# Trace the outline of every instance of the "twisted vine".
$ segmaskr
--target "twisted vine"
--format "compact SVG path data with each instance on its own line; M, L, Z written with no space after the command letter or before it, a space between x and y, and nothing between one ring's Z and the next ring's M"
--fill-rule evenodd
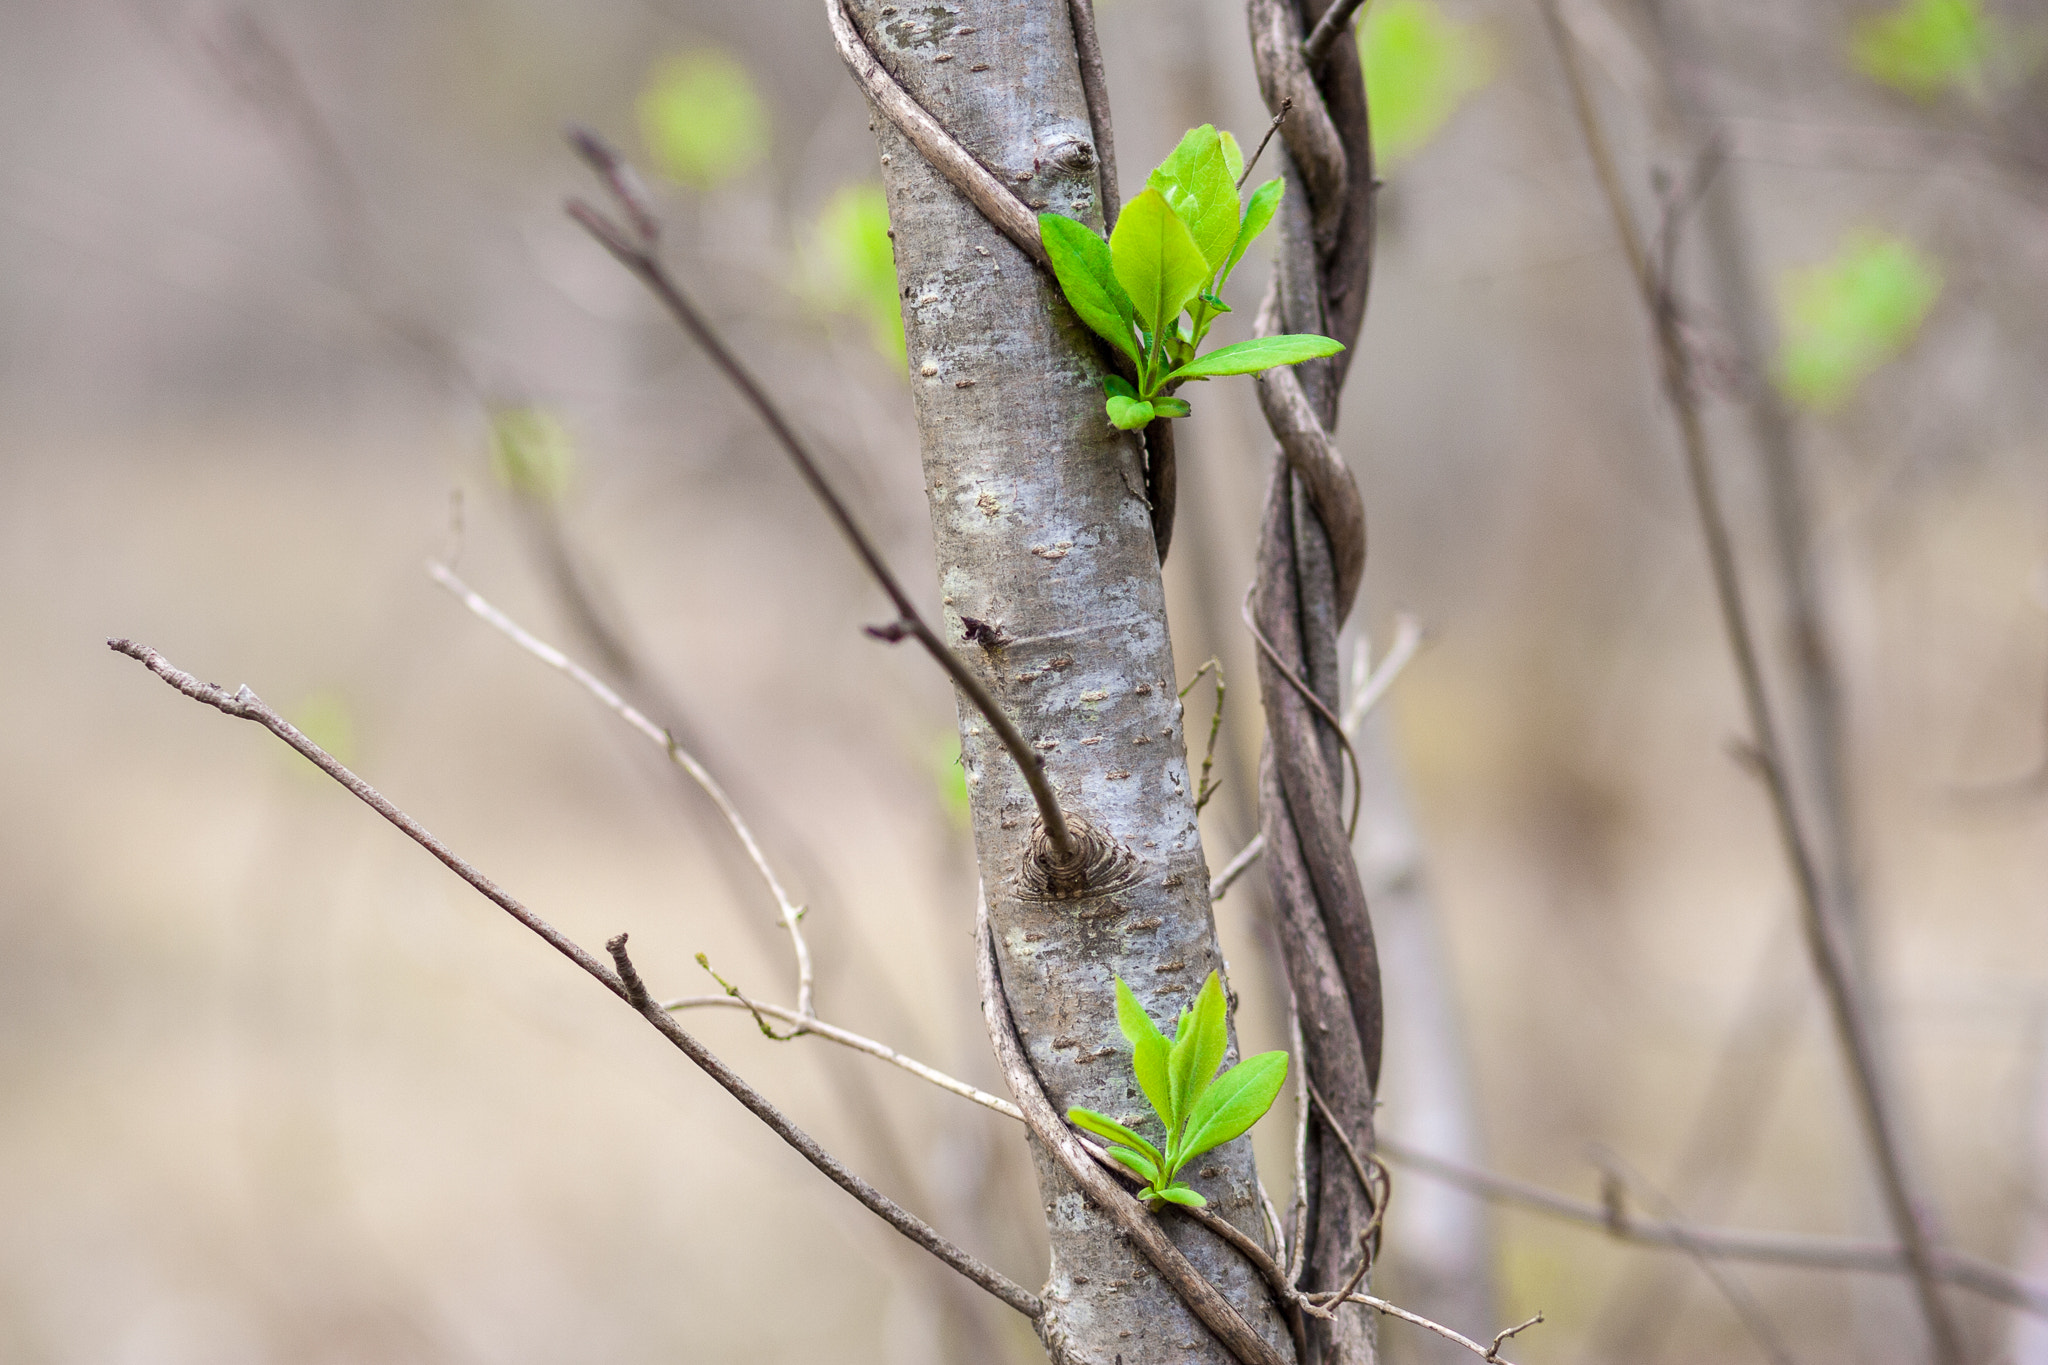
M1344 819L1340 733L1326 720L1338 707L1337 637L1362 579L1366 538L1361 494L1330 435L1352 349L1339 355L1257 378L1261 405L1277 445L1259 545L1252 613L1265 640L1258 662L1268 731L1260 767L1260 817L1278 935L1301 1024L1302 1064L1320 1092L1304 1154L1307 1164L1303 1283L1330 1284L1345 1278L1356 1248L1369 1245L1383 1199L1355 1173L1351 1148L1370 1145L1381 1045L1381 992L1373 934ZM1353 35L1341 30L1314 70L1302 53L1303 36L1329 8L1329 0L1247 0L1255 67L1269 110L1291 101L1291 115L1280 125L1286 179L1278 270L1259 314L1258 332L1321 332L1352 346L1361 326L1370 282L1376 193L1364 82ZM1377 1358L1370 1319L1357 1315L1316 1322L1314 1348L1324 1365L1365 1365Z

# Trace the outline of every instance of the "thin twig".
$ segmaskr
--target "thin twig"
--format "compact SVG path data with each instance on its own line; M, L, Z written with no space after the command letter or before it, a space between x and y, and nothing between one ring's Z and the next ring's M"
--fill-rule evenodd
M1293 1138L1293 1182L1287 1275L1290 1285L1297 1285L1305 1269L1307 1249L1308 1185L1308 1137L1311 1106L1306 1087L1307 1061L1298 998L1290 980L1287 997L1289 1043L1296 1070L1295 1123Z
M1354 836L1362 807L1363 785L1358 755L1339 718L1321 698L1284 660L1258 625L1252 609L1252 592L1256 590L1255 584L1247 593L1241 612L1241 617L1267 659L1282 676L1333 730L1347 762L1352 779L1353 795L1352 806L1346 827L1347 838Z
M1748 1287L1733 1276L1722 1264L1682 1239L1679 1246L1687 1251L1703 1275L1723 1295L1732 1311L1772 1365L1796 1365L1795 1359L1774 1325ZM1677 1208L1617 1154L1602 1147L1594 1155L1617 1192L1633 1191L1652 1206L1657 1215L1677 1227Z
M1253 837L1225 866L1211 881L1211 904L1223 897L1228 888L1252 866L1264 852L1265 837L1263 831Z
M1810 1269L1909 1275L1913 1272L1901 1248L1891 1243L1789 1233L1695 1227L1622 1218L1617 1224L1606 1206L1561 1195L1544 1187L1412 1149L1382 1133L1376 1136L1376 1150L1402 1166L1493 1202L1511 1205L1608 1233L1621 1241L1727 1259ZM1940 1280L2007 1306L2048 1319L2048 1284L2028 1280L1980 1257L1945 1248L1939 1251L1934 1270Z
M1354 661L1351 700L1342 708L1344 730L1356 739L1366 717L1379 705L1426 642L1426 635L1417 618L1403 612L1397 619L1395 639L1376 667L1369 667L1368 643L1361 638Z
M881 1059L944 1090L974 1102L1008 1118L1022 1122L1022 1112L1013 1104L908 1056L883 1043L787 1007L730 995L709 995L678 998L662 1002L662 1009L674 1011L704 1008L742 1008L802 1027L802 1032L845 1046L850 1049Z
M766 423L873 578L893 602L899 620L869 632L889 642L913 636L986 719L1018 767L1032 795L1058 863L1078 864L1083 856L1046 774L1043 756L1030 746L995 697L929 626L783 413L688 299L657 255L652 241L632 235L585 202L572 198L566 205L568 213L654 294Z
M1874 1045L1854 992L1852 976L1823 898L1817 865L1801 822L1765 687L1729 528L1707 450L1705 429L1671 281L1654 267L1630 207L1573 44L1555 0L1537 0L1568 84L1579 127L1658 344L1665 395L1679 426L1688 478L1707 549L1721 617L1766 781L1781 844L1793 875L1810 955L1829 1007L1890 1219L1908 1263L1935 1360L1942 1365L1962 1365L1962 1341L1937 1283L1935 1241L1897 1139L1895 1120L1882 1088Z
M1223 716L1226 694L1226 685L1219 658L1212 657L1199 668L1196 674L1179 691L1178 696L1182 701L1205 674L1213 677L1215 702L1196 789L1195 808L1198 814L1221 785L1211 781L1217 743Z
M1341 33L1345 31L1354 14L1363 8L1368 0L1337 0L1323 15L1302 43L1302 56L1305 64L1312 70L1320 66L1327 57Z
M797 1011L806 1018L812 1014L814 978L812 959L801 926L803 911L790 897L744 818L723 788L701 762L679 744L671 732L655 724L605 682L552 645L536 637L462 581L446 565L429 562L427 574L463 602L466 607L529 654L575 681L607 708L656 745L706 793L734 833L775 900L782 922L790 937L797 967Z
M1476 1354L1491 1365L1501 1365L1502 1359L1498 1353L1500 1345L1516 1334L1545 1320L1540 1313L1525 1322L1496 1334L1491 1346L1483 1345L1441 1324L1369 1294L1353 1293L1344 1298L1342 1302L1362 1305L1385 1315L1395 1317L1432 1332Z
M1353 695L1342 714L1343 732L1355 742L1362 721L1379 705L1428 638L1415 618L1404 613L1398 618L1396 638L1377 668L1368 668L1369 659L1365 643L1361 641L1353 672ZM1211 880L1211 904L1223 897L1228 888L1258 860L1266 848L1264 831L1254 835Z
M1247 161L1235 184L1240 193L1265 150L1294 106L1290 95L1282 99L1279 109L1269 121L1269 125L1251 157Z
M1387 1172L1377 1156L1362 1156L1355 1144L1304 1070L1303 1084L1316 1108L1339 1141L1360 1184L1374 1205L1373 1218L1366 1231L1375 1231L1383 1218L1388 1184Z
M605 965L497 885L298 730L244 686L232 694L175 668L154 650L127 639L111 639L109 648L135 659L182 694L228 715L260 724L329 775L478 891L636 1010L687 1057L825 1175L908 1238L999 1299L1035 1321L1042 1313L1040 1299L954 1244L847 1168L683 1028L649 997L627 957L623 934L609 944L617 969Z
M1484 1358L1488 1362L1499 1362L1499 1350L1505 1342L1529 1328L1544 1322L1546 1316L1540 1311L1522 1322L1496 1333Z

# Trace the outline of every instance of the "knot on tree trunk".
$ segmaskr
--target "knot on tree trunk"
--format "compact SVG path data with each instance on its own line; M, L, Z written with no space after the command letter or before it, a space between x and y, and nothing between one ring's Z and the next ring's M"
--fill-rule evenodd
M1034 821L1018 881L1018 894L1025 899L1041 901L1064 901L1104 895L1134 884L1139 879L1140 861L1133 851L1080 816L1069 815L1068 820L1073 845L1064 856L1047 833L1042 820Z

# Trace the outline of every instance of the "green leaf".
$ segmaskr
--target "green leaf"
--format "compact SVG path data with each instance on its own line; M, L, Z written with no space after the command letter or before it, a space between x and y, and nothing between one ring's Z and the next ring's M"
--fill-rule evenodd
M1206 1198L1186 1185L1174 1184L1163 1188L1155 1187L1146 1191L1146 1197L1195 1208L1207 1207Z
M1781 344L1777 378L1782 391L1801 404L1822 412L1837 408L1875 369L1905 350L1941 291L1942 277L1936 265L1905 240L1867 230L1852 234L1832 260L1786 273L1779 288Z
M651 73L637 100L642 137L656 166L672 180L701 189L710 188L762 162L769 149L769 124L766 110L746 69L724 50L703 48L665 58Z
M886 199L880 183L844 185L832 195L813 222L804 261L805 291L825 308L857 314L868 323L871 343L877 351L907 366L905 331Z
M1176 1124L1169 1131L1170 1139L1181 1130L1180 1122L1190 1115L1213 1080L1228 1050L1227 1003L1217 971L1212 970L1202 985L1193 1004L1178 1028L1169 1060L1170 1078ZM1169 1152L1186 1158L1169 1143Z
M1361 57L1371 111L1371 132L1375 161L1389 166L1409 157L1429 142L1466 98L1489 81L1491 62L1476 27L1449 19L1432 0L1379 0L1370 6L1360 26Z
M1136 400L1138 391L1126 380L1117 374L1105 375L1103 382L1106 393ZM1126 1030L1125 1036L1132 1041L1130 1033ZM1122 1017L1119 1013L1120 1027Z
M1251 372L1333 355L1343 350L1343 345L1330 338L1309 334L1286 334L1278 336L1258 338L1219 348L1199 357L1168 374L1163 382L1169 383Z
M1234 186L1244 177L1245 170L1243 153L1238 142L1230 132L1224 130L1218 134L1223 153Z
M1111 247L1083 223L1060 215L1045 212L1038 216L1042 239L1060 287L1079 318L1135 362L1140 356L1132 333L1135 317L1132 300L1118 280L1112 261Z
M1185 225L1158 190L1148 187L1128 203L1119 217L1109 242L1115 276L1134 305L1139 323L1154 336L1161 334L1207 281L1211 268Z
M1223 1073L1201 1098L1188 1118L1187 1128L1178 1155L1183 1162L1243 1134L1271 1109L1284 1083L1288 1068L1288 1054L1275 1050L1249 1058Z
M1156 396L1149 401L1157 416L1169 418L1184 418L1191 415L1191 407L1185 400L1169 396Z
M491 464L495 476L513 493L539 503L554 503L564 496L573 478L576 461L575 445L562 423L550 412L536 406L501 408L490 413Z
M1133 1071L1142 1091L1164 1124L1170 1128L1170 1093L1167 1076L1168 1043L1120 975L1115 981L1116 1014L1120 1030L1133 1047Z
M1980 0L1903 0L1891 9L1856 23L1849 48L1850 63L1863 75L1923 102L1931 101L1947 91L1956 91L1981 102L1988 95L1994 73L1994 62L2011 54L2014 46L1995 20L1984 13Z
M1150 402L1133 400L1119 395L1111 395L1106 401L1106 412L1113 425L1122 430L1137 430L1149 425L1156 415L1154 407Z
M1209 268L1205 275L1223 266L1238 232L1240 206L1234 176L1220 136L1213 125L1205 124L1188 131L1173 152L1148 175L1147 185L1163 195L1174 212L1188 227Z
M1108 1155L1151 1185L1157 1185L1162 1180L1162 1173L1153 1161L1139 1153L1120 1146L1112 1145L1106 1149Z
M1126 1126L1100 1113L1080 1107L1072 1107L1067 1112L1068 1119L1078 1127L1131 1149L1145 1156L1156 1165L1163 1165L1165 1159L1155 1146Z
M1227 278L1239 262L1253 241L1267 229L1276 213L1285 187L1283 179L1275 178L1260 186L1246 203L1244 215L1238 234L1223 269L1223 276Z

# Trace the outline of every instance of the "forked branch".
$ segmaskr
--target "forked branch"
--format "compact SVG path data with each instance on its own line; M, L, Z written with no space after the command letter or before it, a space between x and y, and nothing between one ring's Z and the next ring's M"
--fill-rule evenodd
M626 955L623 934L607 944L618 968L608 967L483 874L282 717L245 686L232 693L177 669L154 650L127 639L108 640L109 647L138 661L180 693L235 718L250 720L264 727L360 799L478 891L632 1007L679 1050L821 1172L904 1235L968 1279L1035 1321L1043 1312L1039 1298L950 1241L848 1169L686 1030L648 993Z

